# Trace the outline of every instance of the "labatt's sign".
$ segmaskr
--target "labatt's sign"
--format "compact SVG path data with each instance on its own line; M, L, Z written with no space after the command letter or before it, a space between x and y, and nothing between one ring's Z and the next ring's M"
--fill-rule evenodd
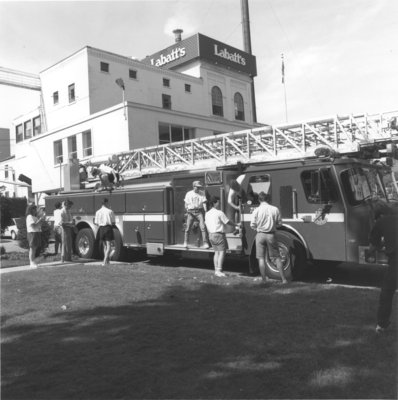
M185 56L186 52L185 47L181 47L179 48L175 48L169 53L165 55L161 53L159 57L158 55L158 58L151 58L150 61L152 65L159 67L169 63L178 59Z
M214 44L214 54L218 56L236 63L245 66L246 64L246 60L242 55L237 52L231 53L230 53L225 46L223 49L219 49L219 48L218 44Z

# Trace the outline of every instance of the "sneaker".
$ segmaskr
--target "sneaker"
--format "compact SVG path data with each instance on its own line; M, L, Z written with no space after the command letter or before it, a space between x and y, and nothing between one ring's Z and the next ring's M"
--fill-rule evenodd
M208 243L205 243L202 247L202 248L207 249L211 248L210 247Z
M188 243L186 242L184 242L183 247L188 248Z
M31 269L37 269L38 267L39 266L35 263L31 263L30 266Z
M220 277L226 277L226 274L220 271L216 271L215 274L215 276Z
M378 325L377 325L375 329L375 332L378 334L382 334L384 333L386 329Z

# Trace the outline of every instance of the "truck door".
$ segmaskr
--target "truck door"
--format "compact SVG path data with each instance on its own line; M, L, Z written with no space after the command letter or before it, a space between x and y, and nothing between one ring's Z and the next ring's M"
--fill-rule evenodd
M307 245L314 259L329 260L346 260L344 209L342 201L338 191L334 173L331 167L312 166L295 166L291 168L270 169L248 173L245 179L245 188L247 200L244 210L245 220L250 221L250 215L254 208L258 206L258 194L260 190L271 195L271 203L280 209L283 224L303 240ZM254 239L248 231L249 245Z
M167 225L171 216L166 212L168 207L168 198L166 188L150 189L144 190L139 190L132 192L126 194L126 213L124 217L124 240L126 244L139 245L143 245L149 242L167 242Z

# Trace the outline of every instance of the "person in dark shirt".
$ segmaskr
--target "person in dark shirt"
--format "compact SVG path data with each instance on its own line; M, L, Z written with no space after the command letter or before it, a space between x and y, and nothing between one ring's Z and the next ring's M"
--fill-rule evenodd
M375 223L370 233L369 239L370 245L369 251L374 254L376 250L384 248L386 254L388 258L388 267L382 283L377 313L377 320L376 333L382 333L390 324L390 319L392 311L392 307L393 297L397 287L397 267L398 259L397 255L398 241L398 213L385 206L375 208Z

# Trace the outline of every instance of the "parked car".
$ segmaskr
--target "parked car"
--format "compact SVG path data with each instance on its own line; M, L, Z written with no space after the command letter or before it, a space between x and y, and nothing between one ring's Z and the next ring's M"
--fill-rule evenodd
M17 223L15 218L13 218L13 225L7 226L4 231L3 236L6 237L11 237L12 240L16 240L17 239L18 231Z

